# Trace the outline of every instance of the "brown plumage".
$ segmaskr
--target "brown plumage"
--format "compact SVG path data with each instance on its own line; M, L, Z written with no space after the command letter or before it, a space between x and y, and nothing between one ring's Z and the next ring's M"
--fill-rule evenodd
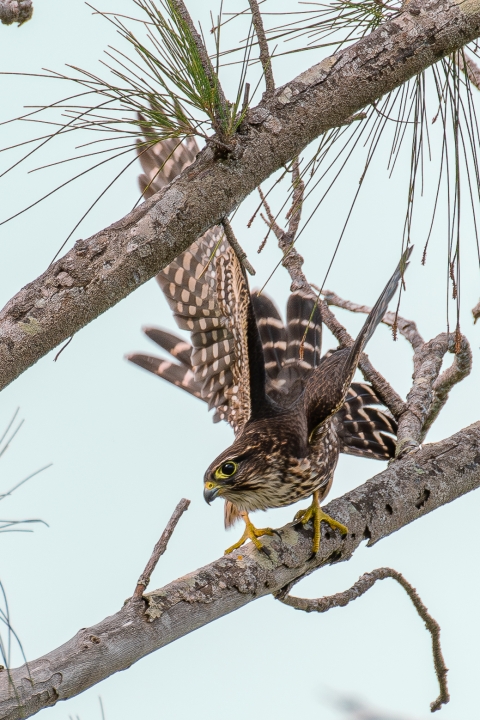
M312 314L314 300L300 293L293 293L288 300L286 328L271 300L264 296L250 295L245 274L219 227L210 230L156 277L180 327L190 332L192 345L160 329L148 328L146 334L174 357L173 362L138 354L131 355L129 359L202 399L215 409L214 420L225 419L234 427L235 442L215 459L205 473L204 494L207 502L222 496L226 502L225 520L228 526L241 515L246 521L246 531L234 548L249 538L260 548L258 536L272 532L254 529L248 517L250 511L288 505L314 494L312 508L300 514L303 523L313 518L315 530L314 553L318 550L321 519L344 532L346 528L322 513L319 503L328 493L340 452L382 459L393 457L396 422L378 408L381 403L368 385L352 382L360 355L384 314L406 266L406 255L381 295L353 346L321 357L321 318L318 309ZM303 359L299 358L299 345L308 326Z

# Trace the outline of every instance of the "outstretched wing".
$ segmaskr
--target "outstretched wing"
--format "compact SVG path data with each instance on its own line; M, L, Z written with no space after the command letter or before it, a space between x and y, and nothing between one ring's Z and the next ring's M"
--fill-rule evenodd
M250 368L248 344L249 313L251 306L248 287L235 253L228 245L220 228L213 228L157 275L157 280L171 309L177 325L190 333L191 345L162 329L150 328L144 330L148 336L173 356L174 362L137 353L126 356L130 361L164 378L207 402L209 409L216 408L214 420L225 419L233 426L235 433L240 432L251 413L250 384Z
M311 374L307 382L303 399L305 409L308 418L309 432L311 432L319 425L337 412L342 406L356 370L360 356L369 340L383 317L405 271L412 248L409 248L403 255L396 269L367 318L364 325L352 347L339 350L327 357L323 358L315 372Z

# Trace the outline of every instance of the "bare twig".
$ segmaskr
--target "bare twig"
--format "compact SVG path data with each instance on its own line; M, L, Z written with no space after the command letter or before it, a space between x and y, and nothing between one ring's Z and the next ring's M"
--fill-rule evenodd
M418 330L415 322L401 317L392 312L387 312L381 321L392 328L395 324L398 331L402 335L410 342L414 350L421 347L424 343L424 341ZM322 293L328 305L332 305L356 313L369 314L372 309L367 306L358 304L341 298L333 292L328 290L323 290Z
M142 596L149 584L151 576L160 558L166 550L169 541L175 529L178 522L183 514L188 508L190 504L190 500L183 498L178 504L173 513L159 540L156 544L149 560L143 572L139 578L133 596L135 598L143 597Z
M275 90L275 86L270 56L261 13L258 5L257 0L249 0L249 3L252 15L253 22L259 45L260 59L264 74L266 87L265 96L268 97L272 96Z
M383 567L364 574L359 579L350 589L330 596L316 599L307 599L295 597L288 594L291 588L300 578L291 583L275 595L276 599L289 606L302 611L323 613L335 607L343 607L364 594L379 580L391 578L397 581L406 591L419 615L423 621L432 638L432 650L436 675L439 683L440 691L438 698L430 705L432 713L438 710L450 700L447 682L447 670L442 653L440 639L440 626L430 614L420 598L415 588L397 571L387 567Z
M19 26L31 19L33 12L33 7L32 0L0 0L0 20L2 24L9 25L17 22Z
M292 166L292 184L294 188L292 199L292 204L287 214L288 224L286 232L279 226L261 189L258 189L267 217L261 216L264 221L277 238L279 247L283 255L282 265L287 269L292 280L291 292L301 290L312 292L309 284L302 270L304 259L294 247L295 238L301 218L304 193L304 184L299 172L299 162L297 157ZM267 238L266 237L259 251L261 250Z
M254 269L248 260L247 255L241 247L236 238L229 220L225 217L222 222L226 237L230 245L234 251L241 265L243 265L250 275L255 275L256 273Z
M73 334L61 348L55 356L54 361L55 362L57 361L59 357L65 349L66 349L73 339L74 335Z

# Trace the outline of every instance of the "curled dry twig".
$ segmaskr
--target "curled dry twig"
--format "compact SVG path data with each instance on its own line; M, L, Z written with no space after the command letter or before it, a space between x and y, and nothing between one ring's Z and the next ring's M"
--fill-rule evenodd
M299 580L292 583L275 595L276 599L289 606L302 611L323 613L335 607L343 607L364 594L379 580L391 578L397 581L406 591L419 615L424 622L427 629L431 634L434 665L440 689L439 697L430 704L432 713L438 710L450 700L447 682L447 669L443 656L440 640L440 627L436 620L432 617L413 586L397 571L387 567L383 567L364 574L359 579L352 587L345 591L317 599L306 599L288 595L291 589Z
M190 500L184 498L179 501L176 507L160 538L156 544L149 560L143 572L139 578L132 598L141 598L149 584L151 576L160 558L165 553L169 541L182 515L188 508L190 504Z

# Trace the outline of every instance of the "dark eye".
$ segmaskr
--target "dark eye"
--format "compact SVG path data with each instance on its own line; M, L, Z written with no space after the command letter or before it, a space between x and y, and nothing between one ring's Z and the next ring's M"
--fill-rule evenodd
M234 473L236 469L236 464L232 462L226 462L221 466L221 470L223 474L229 477L234 474Z
M227 461L217 468L214 474L216 479L225 479L233 476L237 470L238 466L235 462L231 461Z

